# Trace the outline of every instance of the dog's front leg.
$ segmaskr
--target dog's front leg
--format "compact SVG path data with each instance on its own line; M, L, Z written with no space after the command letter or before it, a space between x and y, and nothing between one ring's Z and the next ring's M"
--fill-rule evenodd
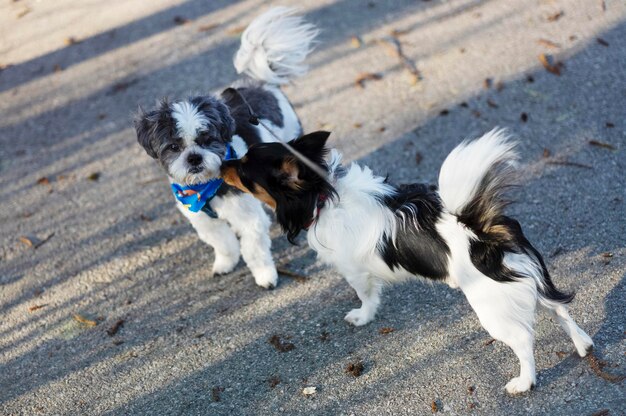
M355 290L362 303L361 307L350 311L345 317L345 320L354 325L359 326L365 325L373 320L380 303L380 293L382 288L382 284L368 273L348 273L344 275L348 282Z
M212 274L222 274L227 273L233 270L239 261L240 249L238 240L234 232L225 221L212 218L203 212L194 213L185 208L181 204L177 202L177 206L181 212L190 222L202 241L214 248L215 254L215 259L212 270Z
M266 288L272 288L277 285L278 277L271 253L271 242L269 231L271 223L270 219L263 209L261 203L248 194L243 194L223 198L221 201L216 201L215 208L219 216L227 220L240 238L242 257L250 269L257 285Z

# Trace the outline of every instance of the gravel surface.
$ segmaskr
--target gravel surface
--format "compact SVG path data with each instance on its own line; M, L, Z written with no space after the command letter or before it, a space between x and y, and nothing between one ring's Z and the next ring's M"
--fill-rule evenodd
M511 349L489 338L461 293L442 285L413 282L386 288L377 320L358 329L342 321L345 313L359 304L354 293L337 273L320 265L305 244L291 246L273 229L275 262L307 279L283 277L274 291L260 290L243 264L227 276L208 277L213 255L175 209L166 181L157 166L136 143L130 116L138 104L151 105L156 98L217 90L237 79L231 61L241 28L273 2L257 0L69 1L14 0L0 5L0 403L0 415L68 414L331 415L504 414L590 415L607 409L610 415L626 415L625 382L611 382L574 354L573 344L550 318L539 313L536 331L537 388L522 397L508 397L502 387L519 369ZM626 78L626 4L621 0L474 0L428 1L286 0L279 3L298 5L322 31L308 75L285 88L308 130L332 129L332 145L396 182L434 181L443 158L462 139L483 133L496 125L507 127L519 138L523 160L515 204L510 209L545 256L557 287L578 292L570 313L597 343L595 353L609 374L626 375ZM382 42L395 30L405 55L417 66L422 80L417 82ZM546 71L537 57L544 52L552 56L561 76ZM383 78L354 84L362 72L379 74Z

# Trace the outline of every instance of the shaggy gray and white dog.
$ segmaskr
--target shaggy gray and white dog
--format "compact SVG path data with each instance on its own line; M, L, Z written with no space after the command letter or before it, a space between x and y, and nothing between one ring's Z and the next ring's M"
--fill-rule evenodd
M228 273L238 264L240 252L259 286L269 288L277 285L277 273L271 254L271 241L269 235L270 219L256 199L218 181L221 163L231 154L241 158L252 144L279 140L287 141L298 137L302 132L301 124L289 101L280 89L280 85L306 73L307 68L303 63L318 32L313 25L306 23L290 9L281 7L272 9L255 19L242 34L241 46L233 60L237 72L247 76L219 95L198 96L176 101L162 100L154 110L146 111L140 110L135 119L135 125L138 141L150 156L158 161L167 174L178 199L177 207L191 223L201 239L216 250L212 273ZM195 211L183 200L193 194L200 202L203 183L211 187L210 196L203 195L201 210Z

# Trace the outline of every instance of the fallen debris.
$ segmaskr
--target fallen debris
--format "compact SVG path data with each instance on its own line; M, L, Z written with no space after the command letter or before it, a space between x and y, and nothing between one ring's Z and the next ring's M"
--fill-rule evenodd
M312 395L316 393L316 387L310 386L312 387L307 387L303 388L302 393L303 395L308 396Z
M561 45L544 38L541 38L537 40L537 42L538 44L549 48L556 49L561 48Z
M562 10L558 12L547 17L547 21L552 22L554 22L558 20L562 17L564 16L564 12Z
M496 341L494 338L492 338L490 339L485 342L484 341L484 346L488 346L492 344Z
M363 89L365 86L365 82L370 80L375 81L381 80L383 77L381 74L377 73L367 73L363 72L365 73L360 73L357 77L355 81L355 85L358 87Z
M364 369L364 365L362 361L358 359L358 361L351 363L348 364L345 369L345 372L355 377L359 377L363 373Z
M415 156L415 163L419 165L423 159L423 157L421 153L419 152L417 152Z
M379 331L380 334L385 335L391 333L395 331L395 329L391 327L382 327L384 328L380 328Z
M94 320L89 319L84 317L80 315L75 313L74 315L73 313L73 319L80 323L88 326L93 327L97 325L97 322Z
M74 37L69 37L65 39L65 44L69 46L74 45L80 43L81 43L81 41Z
M609 364L607 362L598 358L592 353L586 356L590 366L596 375L602 378L607 381L614 383L618 383L624 380L626 376L622 375L618 375L609 373L602 369Z
M542 157L545 158L549 158L551 155L551 153L549 149L548 148L544 148L543 150Z
M281 382L280 378L277 376L273 376L267 380L269 387L273 389L274 388Z
M101 173L99 172L93 172L87 176L87 179L91 181L98 181L101 175Z
M609 414L609 409L601 409L591 414L591 416L605 416Z
M136 78L135 79L131 79L126 81L122 81L117 83L113 85L107 94L109 96L122 92L126 90L131 86L138 82L140 80Z
M49 185L50 183L50 179L47 177L41 177L35 182L39 185Z
M483 83L484 90L485 89L490 89L492 87L493 81L491 78L486 78Z
M606 122L605 125L608 128L613 128L615 127L614 123L610 122Z
M353 48L360 48L363 44L363 43L360 37L358 36L352 36L350 40L350 46Z
M25 6L16 14L17 19L20 19L30 13L33 10L30 8Z
M207 32L219 26L219 24L215 23L211 23L213 24L208 24L199 26L197 30L199 32Z
M52 238L55 234L54 232L53 232L43 239L39 239L38 237L30 235L24 235L19 237L19 239L22 243L31 248L36 249L43 245L44 244Z
M108 329L106 331L109 336L113 336L116 335L119 330L124 324L125 321L122 319L117 320L114 325Z
M597 38L596 41L601 45L605 47L609 47L609 43L605 40L601 38Z
M410 75L410 84L413 85L417 84L422 78L421 75L414 62L406 56L403 52L401 44L398 38L393 36L386 36L378 40L378 43L386 47L390 54L398 58L401 64Z
M553 60L551 56L546 54L540 54L539 56L539 60L546 70L551 73L555 75L560 76L561 74L561 69L564 65L560 62L554 62L553 64Z
M225 390L224 387L217 386L212 388L212 398L213 402L220 402L221 400L220 394Z
M183 17L184 16L176 16L173 18L173 22L178 25L185 25L191 22L191 19Z
M439 115L442 116L447 116L449 114L449 110L448 109L444 109L440 111Z
M612 150L616 150L615 146L611 145L612 144L602 142L595 140L590 140L589 143L590 145L604 148Z
M273 335L268 341L277 351L282 352L287 352L292 350L296 347L293 343L282 341L279 335Z
M33 312L40 309L48 305L46 304L41 304L37 305L33 305L29 307L28 306L28 311L31 312Z
M493 100L489 99L486 100L488 106L492 108L498 108L498 106Z
M319 338L321 341L326 342L330 340L330 334L326 331L322 331Z
M520 115L520 120L525 123L526 122L528 121L528 114L526 112L522 112Z
M229 35L233 36L237 36L239 35L245 30L246 26L237 26L239 27L234 27L227 30L226 33Z
M278 274L282 275L286 277L291 278L299 283L306 283L307 279L306 276L297 273L287 269L283 267L284 268L278 267L277 270Z
M562 351L556 351L555 354L559 357L557 358L562 359L567 356L570 355L568 352Z

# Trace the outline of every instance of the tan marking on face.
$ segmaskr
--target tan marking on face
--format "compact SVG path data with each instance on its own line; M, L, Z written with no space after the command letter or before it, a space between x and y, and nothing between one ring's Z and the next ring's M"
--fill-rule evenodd
M228 166L230 167L223 168L221 175L224 180L227 184L236 188L244 192L252 195L256 198L265 203L269 206L274 210L276 209L276 203L275 199L270 196L266 189L259 185L255 184L254 192L249 189L242 183L236 168Z
M237 169L231 166L227 167L223 167L221 172L221 176L227 184L236 188L244 192L253 193L243 185L237 171Z
M297 190L301 189L301 181L299 178L299 169L296 160L290 157L283 161L281 167L281 171L288 175L288 185L293 189Z

